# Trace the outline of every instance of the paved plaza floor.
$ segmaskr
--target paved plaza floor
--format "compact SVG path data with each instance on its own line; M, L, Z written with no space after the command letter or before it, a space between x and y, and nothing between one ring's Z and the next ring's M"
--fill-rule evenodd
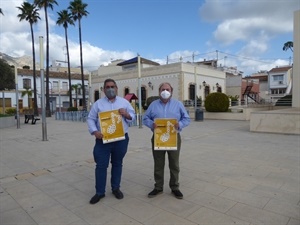
M54 120L54 118L47 118L47 141L42 141L42 126L40 121L35 125L21 123L20 130L15 127L0 129L0 225L137 225L300 225L300 136L263 133L254 133L249 131L249 121L234 121L216 120L194 121L182 131L182 146L180 158L180 189L184 195L183 200L176 199L168 186L169 173L167 160L165 171L165 184L163 194L151 199L146 196L154 188L153 173L153 161L150 144L151 132L148 128L135 126L129 128L130 143L124 162L121 188L125 199L119 200L112 195L108 176L106 195L98 204L90 205L89 200L95 194L94 165L92 154L94 139L88 132L86 123Z

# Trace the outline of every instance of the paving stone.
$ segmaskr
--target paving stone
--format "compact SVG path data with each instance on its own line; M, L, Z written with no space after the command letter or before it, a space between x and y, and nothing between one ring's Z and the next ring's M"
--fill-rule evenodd
M30 215L27 214L24 210L20 208L17 208L15 209L3 212L2 211L0 212L1 224L6 225L38 225L38 223L34 220L32 219Z
M30 178L34 176L32 173L26 173L24 174L20 174L14 177L18 180L25 180Z
M187 219L194 222L198 225L210 225L208 224L215 225L241 225L250 225L250 223L246 221L241 220L237 218L224 214L211 209L205 208L207 207L203 207L201 208L186 218Z
M278 201L280 200L271 199L268 203L264 208L266 210L277 213L278 214L287 216L295 219L300 220L300 206L296 205L290 204L286 202Z
M245 205L240 203L238 203L227 212L226 213L227 215L232 216L241 220L246 221L255 225L260 225L269 224L277 225L287 224L289 220L289 217L280 215L269 211L268 210L264 210L250 206Z
M33 212L29 214L38 224L60 224L62 225L71 223L79 220L80 218L76 215L62 206L60 205L56 205L49 207L38 210Z

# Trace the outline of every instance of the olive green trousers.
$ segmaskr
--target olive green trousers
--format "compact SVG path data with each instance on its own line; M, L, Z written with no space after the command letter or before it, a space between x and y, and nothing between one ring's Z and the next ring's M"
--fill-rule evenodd
M154 169L155 189L159 190L163 190L164 182L164 174L165 160L165 156L167 153L168 157L168 158L170 174L169 187L173 190L178 190L179 188L179 174L180 170L179 165L179 159L181 144L181 137L179 132L177 135L177 150L167 150L169 151L162 150L154 150L154 139L153 135L151 140L152 144L152 150L154 162Z

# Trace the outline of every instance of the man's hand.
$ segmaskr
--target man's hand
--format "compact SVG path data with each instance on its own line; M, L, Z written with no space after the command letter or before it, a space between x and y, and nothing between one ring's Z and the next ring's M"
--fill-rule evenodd
M102 139L103 138L103 134L99 131L95 131L94 133L93 131L93 135L98 139Z
M127 119L131 120L132 119L130 115L126 110L127 109L121 108L117 111L119 111L119 114L123 116Z
M156 129L157 128L157 124L155 123L153 123L153 129Z
M176 130L179 130L179 123L176 123L174 126Z

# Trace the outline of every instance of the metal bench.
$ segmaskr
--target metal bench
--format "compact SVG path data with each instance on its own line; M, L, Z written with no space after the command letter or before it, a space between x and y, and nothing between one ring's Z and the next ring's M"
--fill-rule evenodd
M31 124L36 124L36 121L41 119L38 117L36 117L32 114L25 114L25 124L27 124L31 119Z

